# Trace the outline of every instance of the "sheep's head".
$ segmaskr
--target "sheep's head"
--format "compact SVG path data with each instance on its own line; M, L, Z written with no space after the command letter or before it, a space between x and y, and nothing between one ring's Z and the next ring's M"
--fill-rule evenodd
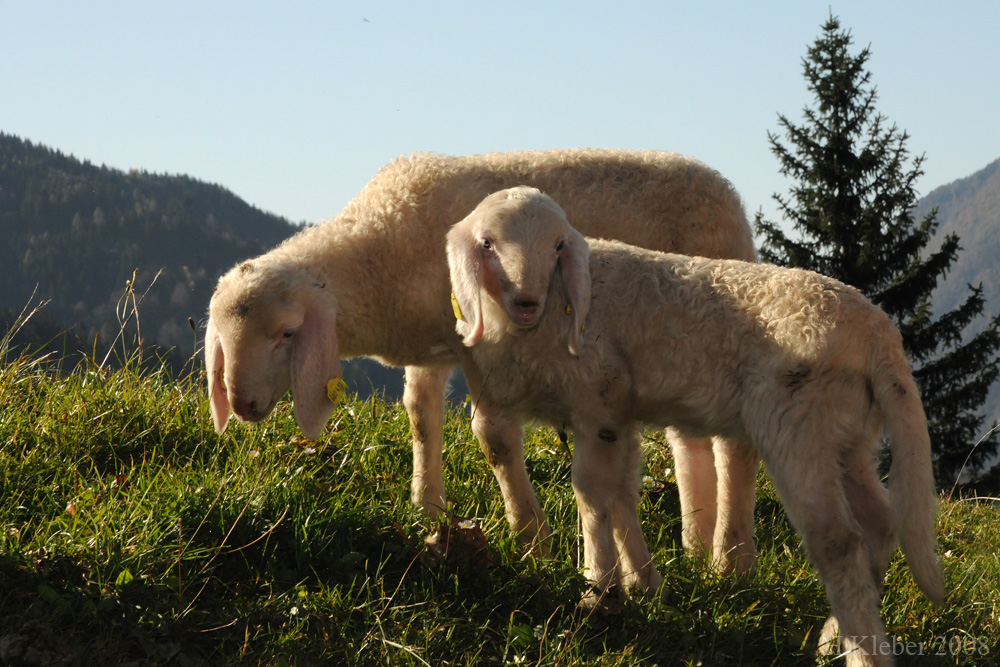
M236 266L220 279L210 304L205 343L205 353L211 409L215 428L220 433L225 430L231 411L242 421L254 422L264 419L287 390L292 388L295 416L306 437L316 438L336 407L327 396L326 383L341 376L336 330L336 300L330 289L301 270L288 265L256 260Z
M450 230L447 241L447 252L453 290L462 316L455 326L465 345L474 346L490 332L534 328L543 312L553 279L558 273L570 304L573 318L569 333L569 349L574 355L579 353L581 330L590 305L589 247L582 235L569 224L563 211L551 198L534 188L517 187L495 193L484 199L473 212Z

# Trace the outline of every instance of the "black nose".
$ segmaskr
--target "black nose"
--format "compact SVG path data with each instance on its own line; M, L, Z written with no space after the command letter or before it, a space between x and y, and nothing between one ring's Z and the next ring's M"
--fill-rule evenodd
M239 417L245 421L258 421L264 416L259 404L255 399L248 402L240 400L236 400L233 404L233 410Z

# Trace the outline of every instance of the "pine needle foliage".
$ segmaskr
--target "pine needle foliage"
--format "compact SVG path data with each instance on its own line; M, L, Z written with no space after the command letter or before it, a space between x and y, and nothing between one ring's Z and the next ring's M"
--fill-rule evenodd
M780 215L797 233L789 238L779 223L765 219L761 211L755 217L755 229L761 240L760 255L764 261L818 271L858 288L893 319L900 331L922 396L934 447L936 480L944 489L983 476L998 447L997 431L985 428L980 410L1000 370L1000 317L994 317L979 335L966 335L967 327L983 315L986 306L980 286L970 286L966 300L952 311L934 315L931 294L960 255L960 240L956 234L946 235L937 250L927 250L938 226L936 209L918 221L913 216L924 156L911 157L907 147L908 135L876 110L877 92L868 69L869 47L852 54L852 36L831 14L803 61L803 74L816 104L804 109L804 122L797 124L779 114L784 139L770 131L767 135L781 174L793 182L788 196L774 194Z

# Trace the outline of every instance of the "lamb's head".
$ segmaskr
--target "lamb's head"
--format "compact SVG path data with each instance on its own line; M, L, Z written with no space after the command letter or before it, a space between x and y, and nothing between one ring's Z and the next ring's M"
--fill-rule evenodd
M452 227L447 238L447 252L453 292L461 314L455 327L469 347L511 329L529 329L538 324L556 275L567 296L573 316L569 332L569 351L576 356L580 348L580 333L590 305L589 246L581 234L570 225L562 209L549 197L536 189L522 186L494 193L485 198L466 218Z
M267 256L236 266L221 278L211 299L205 343L205 354L211 410L217 433L225 430L231 411L244 421L255 422L266 417L280 398L292 388L296 421L307 437L316 438L336 407L327 393L327 382L341 378L336 329L336 299L329 288L302 270L286 262L267 261Z

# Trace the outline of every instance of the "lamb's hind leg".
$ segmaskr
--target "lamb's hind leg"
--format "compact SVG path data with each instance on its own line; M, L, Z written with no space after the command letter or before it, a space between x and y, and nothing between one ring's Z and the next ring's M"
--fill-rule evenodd
M835 449L819 435L814 435L814 445L796 448L793 443L782 448L785 456L764 459L787 515L803 539L806 551L825 586L833 615L839 620L841 634L838 649L847 653L847 666L852 667L887 666L891 664L891 655L886 655L878 650L886 644L886 631L880 615L880 590L872 579L873 564L866 540L866 531L856 519L846 495L840 468L841 464L832 453Z
M862 529L870 560L872 581L879 592L883 589L886 572L897 542L895 529L893 525L888 492L875 474L873 456L865 450L845 465L843 477L845 493L854 517ZM835 646L835 640L840 631L836 617L831 616L827 621L820 636L820 653L829 653Z
M893 522L888 491L879 480L875 471L873 458L865 453L863 459L848 464L845 469L844 480L845 491L853 514L863 529L872 564L871 574L875 584L879 589L883 588L886 573L897 543L897 536Z
M443 433L444 395L451 368L407 366L405 370L405 381L403 401L409 417L413 451L413 476L411 486L411 502L429 516L434 516L447 510L444 488L442 451Z

